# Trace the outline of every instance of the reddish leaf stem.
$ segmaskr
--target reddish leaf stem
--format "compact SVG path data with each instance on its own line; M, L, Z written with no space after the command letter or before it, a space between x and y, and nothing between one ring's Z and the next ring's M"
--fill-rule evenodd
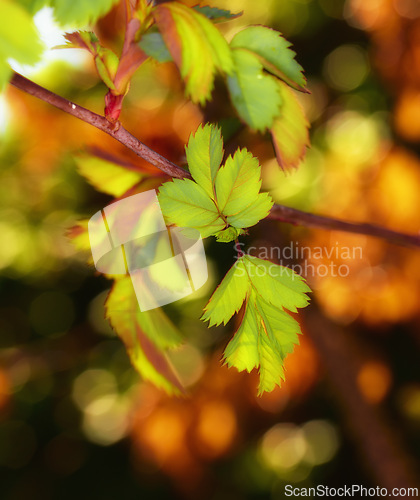
M190 173L184 169L166 159L140 141L126 130L119 122L111 124L106 118L76 104L40 86L19 74L14 73L10 83L17 88L52 105L61 110L95 127L111 136L136 154L172 177L181 178L191 178ZM348 232L367 235L384 239L399 245L420 247L420 235L402 233L378 226L365 223L355 223L309 213L278 204L273 206L268 218L296 225Z

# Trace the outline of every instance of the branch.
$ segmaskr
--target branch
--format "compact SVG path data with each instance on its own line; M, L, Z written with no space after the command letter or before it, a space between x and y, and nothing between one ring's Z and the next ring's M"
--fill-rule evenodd
M17 88L52 105L57 108L95 127L111 136L139 156L172 177L181 178L192 178L189 172L166 159L140 141L126 130L119 122L112 124L104 117L78 105L38 85L19 74L14 73L10 83ZM420 235L413 235L396 232L379 226L364 223L360 224L312 214L281 205L275 205L268 217L272 219L296 225L348 232L378 237L400 245L420 247Z
M398 245L420 247L420 235L402 233L378 226L366 223L356 223L333 218L329 217L316 215L292 208L281 205L274 205L268 217L271 219L302 226L313 227L330 230L334 230L353 233L366 235L381 238L387 240Z
M10 83L17 88L52 105L57 108L87 123L108 134L139 156L158 168L170 176L178 178L191 178L189 172L171 162L154 151L140 141L126 130L119 122L112 124L103 116L99 115L68 100L38 85L19 74L14 73Z

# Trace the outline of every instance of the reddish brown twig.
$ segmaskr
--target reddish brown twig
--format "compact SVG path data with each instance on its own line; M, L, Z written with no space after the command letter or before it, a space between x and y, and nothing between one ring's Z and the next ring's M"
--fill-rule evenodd
M91 125L108 134L139 156L172 177L181 178L191 178L190 172L171 162L144 144L131 134L118 122L113 125L106 118L76 104L40 86L15 72L10 83L17 88L44 101L69 114ZM277 204L273 208L268 218L296 225L368 235L384 239L396 244L420 248L420 235L415 235L396 232L379 226L363 223L355 223L309 213Z

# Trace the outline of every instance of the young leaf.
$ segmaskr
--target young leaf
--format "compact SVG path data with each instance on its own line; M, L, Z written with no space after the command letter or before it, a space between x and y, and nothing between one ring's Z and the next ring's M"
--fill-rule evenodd
M215 235L218 241L227 242L234 240L243 233L243 229L255 225L258 221L267 216L273 204L271 197L266 193L259 193L261 185L261 169L257 160L246 150L238 150L233 157L229 157L224 166L219 169L223 154L223 143L219 128L209 125L199 128L195 134L191 136L186 150L187 158L191 174L196 182L189 180L176 180L164 184L160 189L159 200L164 214L168 221L181 227L192 227L198 229L203 237Z
M299 325L284 309L295 311L297 307L305 307L309 301L306 295L310 290L302 278L289 269L255 257L245 255L238 260L225 277L208 302L202 319L209 322L211 326L227 322L245 301L245 311L239 328L225 349L224 358L229 367L234 366L240 371L258 368L260 377L259 394L270 391L284 379L284 360L288 353L292 352L294 345L298 343Z
M226 225L220 215L214 202L209 197L206 192L201 186L189 179L175 179L160 186L158 198L161 208L166 219L169 224L175 224L180 227L191 227L197 229L203 238L214 234L223 229Z
M232 51L232 55L234 63L234 71L232 75L228 76L227 83L231 99L240 117L252 128L259 131L263 131L271 127L274 119L279 113L280 107L282 102L277 83L273 77L264 73L262 65L257 56L249 51L241 48L237 48Z
M202 186L210 198L214 198L214 184L217 173L223 158L223 142L220 129L207 124L204 127L200 126L194 135L190 137L189 143L186 148L186 154L190 172L195 181Z
M291 89L281 82L278 82L279 89L283 102L279 116L275 119L271 129L272 136L277 158L279 164L284 170L288 168L297 167L299 163L305 154L306 148L309 144L309 135L308 131L309 125L301 105Z
M116 76L120 61L117 55L111 50L102 46L94 33L86 31L77 31L79 32L66 33L65 38L68 42L64 45L57 46L54 48L78 48L86 50L93 56L98 73L100 77L109 89L116 90L114 82Z
M193 7L196 11L202 14L209 19L215 22L221 22L233 19L240 17L243 13L234 14L228 10L220 9L216 7L204 6L197 6L199 5Z
M95 34L95 33L87 31L75 31L77 32L65 33L64 37L66 40L66 44L53 47L56 48L78 48L83 49L89 51L92 55L96 55L96 46L99 41Z
M151 57L160 63L163 63L172 61L172 57L165 44L163 40L162 35L158 32L149 32L143 35L139 43L140 48L144 51L147 56Z
M286 267L277 265L269 261L265 260L249 255L244 259L244 264L251 283L256 293L274 306L280 309L285 308L293 312L297 311L296 307L306 307L308 300L305 294L310 291L303 278L292 270Z
M61 26L72 25L76 25L81 27L96 22L99 18L103 16L116 4L117 0L70 0L52 0L51 4L54 8L54 14L57 21Z
M119 197L141 180L142 176L140 172L132 170L95 156L88 155L76 158L76 162L78 171L82 175L99 191Z
M0 3L0 18L2 21L0 24L0 92L11 75L11 70L6 60L12 59L21 64L34 64L39 60L43 50L43 46L40 40L36 29L31 17L26 10L16 3L9 0L2 0Z
M102 80L109 89L116 90L114 83L114 80L118 69L119 63L119 59L117 55L111 50L101 46L98 46L97 53L95 60L95 64L99 75Z
M267 216L273 204L270 196L265 193L259 193L261 185L261 168L257 159L245 149L236 151L233 157L230 156L223 167L221 167L217 175L215 184L217 203L220 212L225 216L228 223L237 228L243 228L255 225L258 221Z
M166 355L166 351L179 345L182 339L180 334L160 308L144 312L140 311L130 277L117 280L114 284L105 304L106 316L111 325L124 342L133 365L143 378L152 382L169 393L178 394L184 392L183 388Z
M231 41L231 47L246 49L257 55L265 69L278 77L297 90L305 92L306 80L303 74L303 69L295 60L295 52L289 48L291 44L278 32L267 27L263 26L250 26L239 32Z
M213 294L210 300L204 309L204 313L201 319L204 321L209 321L209 326L218 325L222 323L226 324L235 313L239 311L250 289L250 284L247 276L245 267L242 259L238 259L231 268Z
M240 235L245 234L246 234L246 231L240 228L230 226L215 234L216 240L219 242L225 242L225 243L233 241L237 239Z
M213 86L216 69L226 73L231 73L233 66L230 49L224 38L210 20L195 10L177 2L169 2L157 6L155 10L155 20L172 57L179 68L182 76L186 83L186 93L194 102L203 104L210 96Z

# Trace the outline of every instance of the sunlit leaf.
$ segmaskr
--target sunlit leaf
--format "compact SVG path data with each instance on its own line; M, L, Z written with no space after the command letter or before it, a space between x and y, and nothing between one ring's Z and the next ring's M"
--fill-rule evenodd
M274 119L279 113L280 108L282 101L275 78L264 73L262 65L257 56L251 52L245 49L237 48L232 51L234 63L234 72L227 80L229 92L233 103L240 117L252 128L256 130L263 131L272 126Z
M219 168L223 158L223 142L219 128L207 124L203 127L199 127L195 133L190 139L186 151L187 160L190 172L195 181L204 189L210 198L214 198L214 182Z
M9 0L1 0L0 6L0 91L1 91L11 75L11 71L7 62L9 58L21 64L34 64L39 60L43 50L43 45L39 39L39 36L31 17L25 9L16 3Z
M209 99L213 86L215 74L217 70L227 73L231 72L233 67L230 48L224 38L210 20L195 10L177 2L169 2L157 6L155 12L155 18L159 29L173 59L179 68L182 76L186 83L186 93L195 102L203 103Z
M141 173L132 169L127 168L94 156L86 155L76 159L77 168L80 174L84 176L95 188L102 192L118 197L125 193L129 189L139 182L142 177Z
M130 277L126 277L115 282L105 304L107 318L118 335L123 341L126 347L133 365L145 380L149 380L159 387L170 393L178 394L183 392L183 388L166 355L166 351L179 345L182 340L181 335L160 308L144 312L140 311Z
M255 291L258 294L274 306L280 309L284 307L295 313L298 307L304 307L309 303L305 293L311 292L309 288L302 277L289 268L277 265L269 261L248 255L244 261L245 268Z
M241 257L229 271L208 302L202 319L209 322L210 326L225 323L245 304L245 311L238 330L227 346L224 355L225 360L229 367L234 366L240 371L258 368L260 377L259 394L270 391L284 379L284 360L298 342L299 325L284 309L295 312L297 307L305 307L308 302L307 293L311 291L302 278L291 270L264 260L247 255Z
M247 276L245 267L242 259L238 259L226 275L223 280L217 288L206 306L202 318L205 321L209 321L210 326L222 324L226 324L235 313L239 311L250 289L250 284Z
M220 167L223 155L223 143L219 129L210 125L199 128L195 134L191 136L186 150L187 158L191 174L196 182L189 180L176 180L166 183L161 187L159 198L163 212L169 223L182 227L193 227L199 230L203 238L214 234L219 241L226 242L235 240L242 233L244 228L251 227L268 215L273 203L271 197L266 193L260 193L261 181L261 169L257 159L246 150L238 150L233 157L229 157L224 166Z
M162 185L159 190L158 199L164 215L169 224L175 224L180 227L194 228L198 230L203 238L216 233L224 228L226 224L222 219L215 204L209 197L204 189L192 180L186 179L183 180L175 179Z
M65 0L51 0L51 5L54 9L54 15L58 23L63 26L70 25L84 26L88 24L92 24L107 13L117 2L118 0Z
M283 102L279 116L275 120L271 129L271 132L278 162L283 169L297 167L300 161L305 155L306 148L309 144L309 135L308 131L309 125L302 107L291 89L281 82L278 82L279 92L281 93Z
M292 44L282 37L281 33L264 26L250 26L236 34L231 43L231 48L239 48L246 49L257 55L264 68L283 80L288 84L298 90L305 91L306 80L303 74L303 69L295 60L295 52L288 47Z
M229 157L224 166L221 167L217 175L215 185L216 190L217 202L220 212L225 216L228 223L233 226L239 228L243 228L252 226L267 216L273 204L270 196L265 193L259 193L261 185L261 168L257 159L245 149L236 151L233 157Z
M246 371L251 372L253 368L258 368L260 363L259 358L258 344L259 336L256 332L259 332L259 325L256 313L255 308L247 306L243 318L239 327L234 336L226 347L224 354L225 363L230 367L236 367L238 371Z

